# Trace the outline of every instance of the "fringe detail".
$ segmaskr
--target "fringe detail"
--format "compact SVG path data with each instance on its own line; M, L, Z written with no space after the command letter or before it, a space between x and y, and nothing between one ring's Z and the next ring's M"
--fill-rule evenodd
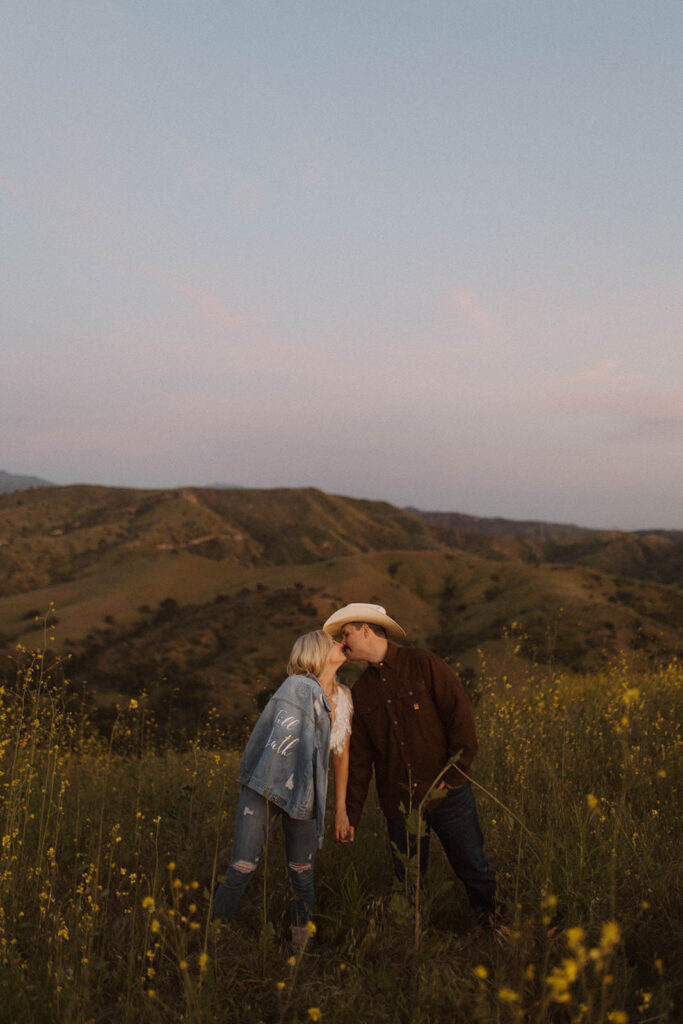
M345 686L339 683L334 700L336 709L334 722L330 735L330 748L332 752L338 755L342 753L348 736L351 731L351 723L353 711L353 705L350 690Z

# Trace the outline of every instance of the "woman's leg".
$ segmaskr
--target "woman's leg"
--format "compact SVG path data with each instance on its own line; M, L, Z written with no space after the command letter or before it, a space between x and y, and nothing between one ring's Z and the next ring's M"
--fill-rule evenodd
M317 823L315 818L300 820L291 818L286 813L282 816L285 838L285 844L288 870L292 891L290 907L293 926L302 926L311 918L314 902L314 859L318 844L317 833Z
M256 869L268 834L274 821L282 813L262 796L249 788L243 786L236 813L235 827L230 862L225 878L216 891L213 908L213 918L226 922L232 921L244 892Z

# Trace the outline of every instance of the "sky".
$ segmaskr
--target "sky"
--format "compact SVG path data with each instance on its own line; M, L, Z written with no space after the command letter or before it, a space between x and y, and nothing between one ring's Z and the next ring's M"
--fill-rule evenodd
M362 0L4 0L0 65L0 324L0 469L67 482L155 488L223 483L254 487L303 486L433 510L624 529L683 528L683 207L683 6L679 0Z

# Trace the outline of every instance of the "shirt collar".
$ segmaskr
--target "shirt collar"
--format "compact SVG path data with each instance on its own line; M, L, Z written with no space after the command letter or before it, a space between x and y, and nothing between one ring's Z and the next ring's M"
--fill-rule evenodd
M401 648L396 644L391 641L388 641L387 650L382 661L372 666L378 669L381 665L385 665L394 670L399 651Z

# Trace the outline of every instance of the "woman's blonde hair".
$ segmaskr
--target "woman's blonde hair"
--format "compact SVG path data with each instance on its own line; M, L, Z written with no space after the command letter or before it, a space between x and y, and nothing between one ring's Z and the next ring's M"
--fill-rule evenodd
M330 636L321 630L317 630L300 636L294 643L287 668L288 675L300 674L307 675L312 674L319 677L327 661L329 654L333 647L334 642Z

